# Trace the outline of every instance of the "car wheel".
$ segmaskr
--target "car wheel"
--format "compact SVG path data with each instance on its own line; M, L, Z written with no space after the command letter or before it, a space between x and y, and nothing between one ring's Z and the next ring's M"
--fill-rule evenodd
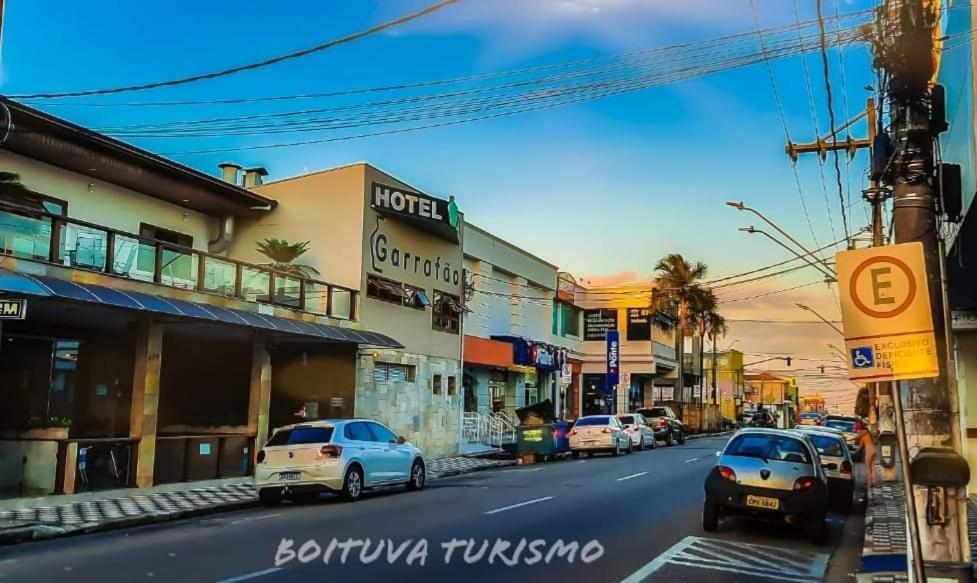
M686 440L684 430L679 433L678 442L678 444L681 445L685 444Z
M665 441L666 446L671 447L673 444L673 440L672 433L673 432L669 431L666 436Z
M645 440L643 436L641 436L639 440L639 444L638 449L640 451L644 451L645 449Z
M629 438L628 441L628 446L626 450L626 453L629 455L633 453L633 447L632 443Z
M572 454L573 459L578 459L581 457L581 453L578 451L574 451L570 453Z
M353 466L348 469L344 478L342 490L342 496L347 500L352 502L357 500L361 497L363 488L363 471L357 466Z
M426 482L426 470L423 462L419 460L415 460L411 466L410 477L409 481L407 483L407 489L411 491L417 491L422 490Z
M615 457L619 456L620 452L620 448L618 443L616 441L611 451L612 455Z
M828 526L824 516L812 522L809 527L811 541L816 545L820 546L826 544L828 537Z
M704 502L702 517L702 523L703 529L707 532L714 532L718 529L719 515L719 505L707 497Z
M280 489L272 488L267 489L263 489L258 492L259 501L265 506L272 507L280 505L282 501L282 493Z
M656 449L657 447L657 440L653 435L651 442L651 449Z

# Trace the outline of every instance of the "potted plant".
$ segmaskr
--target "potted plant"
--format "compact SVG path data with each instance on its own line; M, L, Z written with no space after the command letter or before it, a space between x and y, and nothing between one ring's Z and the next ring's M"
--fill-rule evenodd
M28 419L26 426L20 433L19 437L23 439L50 440L63 440L68 438L71 424L71 419L66 417L39 417L35 416Z

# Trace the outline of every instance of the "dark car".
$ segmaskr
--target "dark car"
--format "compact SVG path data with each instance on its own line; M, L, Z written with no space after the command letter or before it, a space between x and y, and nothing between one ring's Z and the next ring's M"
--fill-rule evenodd
M818 545L826 542L828 530L826 519L830 498L828 482L815 447L805 435L791 431L775 429L744 429L734 435L720 455L718 462L705 481L705 498L702 518L704 531L716 531L723 516L742 516L797 525L809 529L812 540Z
M662 440L670 447L675 441L679 444L684 444L686 439L686 433L682 422L669 406L660 406L636 410L644 417L655 433L656 440Z
M776 420L773 414L767 410L762 410L754 413L749 424L753 427L768 428L776 428Z

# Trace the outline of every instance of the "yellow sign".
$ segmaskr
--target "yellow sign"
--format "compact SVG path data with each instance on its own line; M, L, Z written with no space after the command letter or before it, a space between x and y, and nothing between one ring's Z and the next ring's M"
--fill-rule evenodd
M27 299L0 299L0 319L9 319L22 320L26 318L27 303Z
M906 243L896 245L841 252L836 255L849 373L851 381L884 381L935 377L939 375L939 369L922 243Z

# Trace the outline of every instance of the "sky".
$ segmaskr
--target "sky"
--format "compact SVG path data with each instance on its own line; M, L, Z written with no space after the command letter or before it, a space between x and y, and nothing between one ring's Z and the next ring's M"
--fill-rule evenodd
M223 160L268 167L270 180L357 161L368 161L434 196L454 195L468 220L583 278L618 281L647 279L660 256L673 252L708 263L712 277L733 274L782 260L790 256L772 241L736 230L761 221L724 205L727 200L745 200L811 248L842 239L841 209L831 158L822 168L816 157L802 158L796 166L804 204L784 149L785 132L765 66L755 65L592 101L462 125L355 140L283 148L170 156L209 173ZM334 91L460 77L610 55L756 30L747 0L464 0L421 20L305 58L212 81L124 95L30 102L47 111L93 128L152 122L266 114L295 107L295 102L124 108L124 102L232 98ZM275 4L253 0L172 0L162 3L115 0L14 0L6 5L0 70L0 92L10 95L119 86L173 78L239 64L310 46L421 8L431 0L286 0ZM735 320L812 321L815 317L793 305L809 304L830 320L841 319L835 294L812 268L719 291L724 315L733 322L726 343L757 357L789 352L814 366L832 360L828 343L841 344L841 338L824 324L768 324ZM803 142L816 137L811 109L823 134L829 122L820 54L776 60L772 66L790 137ZM874 82L866 45L828 52L835 114L839 122L861 110ZM341 135L327 132L265 136L131 139L134 144L162 153L259 145ZM840 163L853 231L867 224L866 208L857 202L864 183L865 155ZM792 23L792 0L754 0L764 28ZM834 391L853 401L852 387L837 378L817 380L801 370L804 391ZM869 8L869 0L824 0L827 14ZM814 0L797 0L801 19L814 18ZM803 288L750 300L732 301L806 284ZM807 64L813 101L809 100L803 65ZM865 132L863 123L851 128L856 137Z

